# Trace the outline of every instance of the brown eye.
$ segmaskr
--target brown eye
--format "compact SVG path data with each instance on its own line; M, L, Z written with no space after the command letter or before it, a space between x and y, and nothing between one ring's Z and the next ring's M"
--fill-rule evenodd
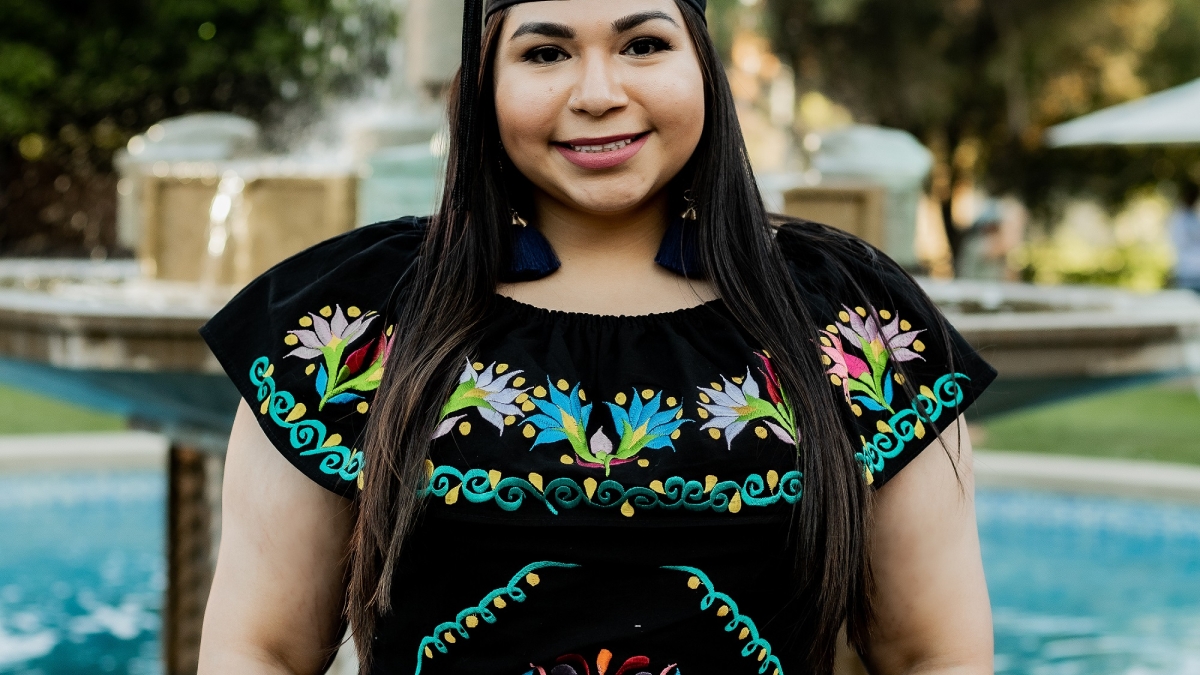
M565 60L570 56L559 48L546 46L536 48L526 53L523 57L524 60L534 63L541 64L547 64L554 63Z
M631 42L622 53L627 55L640 57L647 56L670 49L670 45L662 39L647 37L638 39Z

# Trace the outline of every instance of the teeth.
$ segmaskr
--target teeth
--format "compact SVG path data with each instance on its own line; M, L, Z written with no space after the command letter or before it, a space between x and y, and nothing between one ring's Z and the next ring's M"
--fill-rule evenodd
M610 152L621 149L631 144L634 139L628 139L602 145L596 145L580 146L572 145L571 147L575 152L592 153Z

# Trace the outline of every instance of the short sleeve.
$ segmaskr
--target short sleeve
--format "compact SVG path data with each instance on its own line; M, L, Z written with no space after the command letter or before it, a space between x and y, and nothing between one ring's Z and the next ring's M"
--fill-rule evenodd
M319 485L349 498L360 490L364 457L360 444L381 379L393 332L394 317L408 271L416 257L424 230L424 220L409 218L360 228L321 243L283 261L246 286L199 331L253 412L269 440L293 465Z
M810 223L789 223L780 228L777 239L818 330L815 340L828 384L845 405L848 434L869 485L880 487L927 447L976 400L996 377L996 373L951 325L909 274L879 250L844 233Z

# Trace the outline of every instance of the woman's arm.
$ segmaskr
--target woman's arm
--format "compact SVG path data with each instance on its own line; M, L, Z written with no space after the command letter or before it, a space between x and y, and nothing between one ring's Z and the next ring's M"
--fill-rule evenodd
M878 491L874 518L873 561L876 578L876 622L867 654L862 655L871 672L883 675L919 674L990 675L993 671L993 639L990 604L983 571L975 516L972 450L962 417L940 435L946 449L936 441Z
M199 661L199 675L223 675L228 673L301 675L320 672L338 643L345 589L344 577L347 545L354 523L352 504L313 483L283 458L258 426L250 408L243 402L238 411L230 440L224 474L221 541L215 574L205 614Z

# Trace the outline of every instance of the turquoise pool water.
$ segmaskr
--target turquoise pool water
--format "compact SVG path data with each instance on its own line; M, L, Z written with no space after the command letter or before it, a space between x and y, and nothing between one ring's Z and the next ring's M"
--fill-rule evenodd
M1036 675L1200 675L1200 508L1018 491L981 491L978 497L979 522L996 626L997 673ZM61 675L84 673L150 674L162 672L158 657L159 614L164 580L164 478L158 471L133 473L0 476L0 674Z

